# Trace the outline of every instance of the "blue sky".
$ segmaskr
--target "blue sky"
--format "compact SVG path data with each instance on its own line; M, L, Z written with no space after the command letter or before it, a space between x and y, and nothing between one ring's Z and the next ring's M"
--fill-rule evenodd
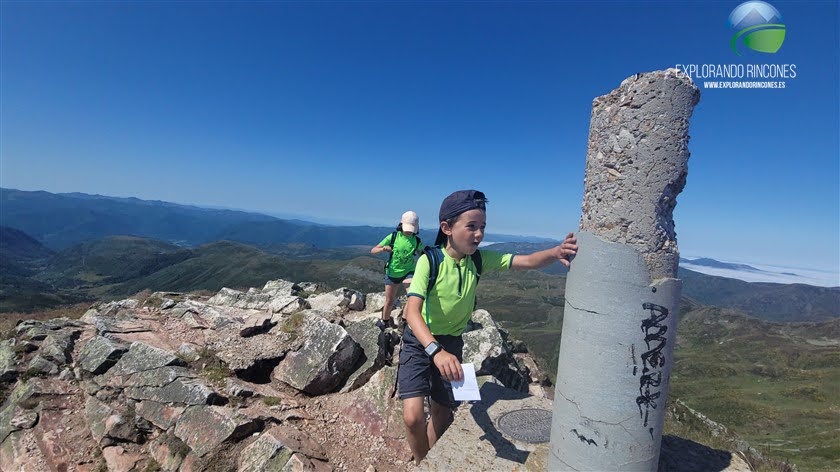
M452 190L477 187L489 196L488 227L493 232L560 237L579 224L591 100L612 90L631 74L688 64L795 64L797 76L782 89L704 89L692 119L688 181L674 214L681 253L736 261L838 270L840 245L838 2L773 2L788 29L785 43L775 55L749 51L739 57L730 49L728 15L740 2L315 2L1 2L0 186L18 189L93 193L307 216L321 220L393 225L407 208L417 211L424 227L434 226L439 203Z

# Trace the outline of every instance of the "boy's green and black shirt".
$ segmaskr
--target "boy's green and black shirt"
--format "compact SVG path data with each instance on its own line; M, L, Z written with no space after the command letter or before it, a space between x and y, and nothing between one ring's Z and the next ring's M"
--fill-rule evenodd
M386 273L389 277L398 278L402 277L415 270L415 261L414 257L415 253L419 253L422 249L416 235L407 236L400 231L396 231L393 244L392 251ZM392 234L389 234L378 244L382 246L391 246Z
M428 286L430 270L429 261L425 254L418 259L411 284L408 290L408 296L416 296L424 300L422 311L423 318L433 335L453 335L457 336L462 334L472 314L475 303L475 293L478 279L476 267L471 257L464 257L460 262L456 261L443 249L443 259L440 265L437 280L430 293L426 293ZM503 254L495 251L481 250L482 272L499 271L510 269L514 255L510 254Z

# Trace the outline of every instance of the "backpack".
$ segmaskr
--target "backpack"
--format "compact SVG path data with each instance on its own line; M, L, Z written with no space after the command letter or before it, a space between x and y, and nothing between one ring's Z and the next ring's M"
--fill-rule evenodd
M444 258L441 248L437 246L432 247L426 246L423 251L429 260L430 269L429 278L426 293L428 295L435 284L439 272L439 268ZM482 272L482 260L480 251L477 250L470 256L476 268L477 283L479 282Z
M384 266L384 268L387 272L387 270L393 257L393 252L394 244L397 234L397 230L391 233L390 245L391 249L392 249L389 253L389 257L387 261ZM416 241L416 245L414 250L415 254L421 246L421 240L419 235L415 235Z

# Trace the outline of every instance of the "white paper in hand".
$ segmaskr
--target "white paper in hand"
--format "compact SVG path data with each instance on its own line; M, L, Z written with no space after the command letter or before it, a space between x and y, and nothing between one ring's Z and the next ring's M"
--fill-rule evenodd
M451 382L454 398L457 401L466 401L481 400L474 367L472 363L467 364L462 364L463 376L463 380Z

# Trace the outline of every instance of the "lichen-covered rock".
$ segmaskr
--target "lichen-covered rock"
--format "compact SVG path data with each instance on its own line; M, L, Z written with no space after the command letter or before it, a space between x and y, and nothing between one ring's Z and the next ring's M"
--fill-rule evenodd
M0 443L4 442L8 435L19 428L14 427L10 424L12 420L19 412L18 404L23 401L31 397L35 392L31 382L19 382L11 392L0 410Z
M395 397L395 392L397 368L388 366L382 369L372 376L364 386L348 394L349 398L343 412L354 422L362 425L369 434L384 438L390 442L391 446L407 448L402 440L405 436L405 430L402 415L402 402Z
M361 352L361 348L343 328L310 311L306 311L292 315L285 321L303 340L302 346L298 351L289 353L275 369L272 376L277 379L309 394L316 395L327 393L333 390L346 380L351 373Z
M295 283L280 279L276 279L267 282L262 289L262 293L266 293L274 297L279 297L294 295L301 291L301 288Z
M310 307L309 303L305 300L297 296L278 296L271 299L268 305L267 309L272 313L290 314Z
M177 366L166 366L142 371L133 374L120 376L108 376L108 386L121 388L130 387L162 387L180 378L185 378L190 379L197 378L198 374L185 367Z
M38 375L55 375L59 373L60 369L55 363L44 358L39 355L35 355L30 362L28 368L28 372Z
M200 358L200 354L197 347L191 344L187 343L183 343L178 347L177 356L188 362L192 362Z
M252 291L247 293L227 288L223 288L206 302L210 305L226 306L235 308L265 310L271 299L271 295L257 291Z
M374 312L381 312L384 306L385 302L385 296L384 292L379 292L375 293L370 293L366 294L365 301L365 311L373 313Z
M119 360L107 373L112 376L133 374L139 372L155 369L160 367L182 365L185 363L173 353L141 342L134 342L123 356Z
M303 282L296 285L300 287L300 291L304 293L311 294L315 294L323 289L323 285L319 283L315 282Z
M332 312L344 308L356 311L363 310L365 305L365 295L358 291L343 287L327 293L308 297L307 301L312 309L327 312Z
M54 362L59 365L63 365L69 363L71 359L70 355L73 349L75 332L65 330L61 330L48 335L43 342L40 348L40 354L45 358Z
M271 470L286 470L289 461L295 453L299 453L308 458L313 458L321 460L328 460L325 452L321 446L299 430L286 426L275 426L261 434L259 438L243 450L239 457L237 472L259 472ZM290 466L288 470L296 470Z
M45 339L48 335L63 332L58 335L71 335L80 331L84 323L66 318L57 318L43 321L37 320L26 320L19 323L15 328L17 334L20 339L32 341L40 341Z
M81 350L76 365L82 369L97 375L104 373L110 368L115 365L122 355L128 350L127 346L104 337L100 336L95 336L84 345Z
M201 457L217 448L225 441L241 439L260 429L261 425L258 422L245 417L228 408L213 406L194 406L188 408L179 418L175 427L174 434L190 447L196 456Z
M159 428L165 431L175 424L178 419L185 409L183 406L172 406L150 400L139 401L136 407L136 414L150 422Z
M351 294L349 303L347 308L354 311L361 311L365 309L365 301L366 299L365 294L354 290Z
M380 330L375 323L376 318L370 318L349 323L345 329L350 336L358 343L363 351L361 355L364 359L362 363L350 376L341 391L343 393L360 387L365 384L372 375L390 360L394 342L398 340L398 334L393 330Z
M138 400L150 400L162 403L170 404L175 403L189 405L205 405L218 403L223 401L221 396L211 388L197 380L177 378L163 387L131 387L125 389L125 394L130 398Z
M149 444L150 455L160 467L163 471L180 471L182 462L190 450L182 441L170 433L166 433L152 440Z
M87 397L85 404L85 413L90 430L95 441L100 441L106 436L105 421L108 416L114 411L109 405L93 397Z
M151 331L151 324L138 318L135 310L140 303L136 300L129 299L105 304L96 304L81 317L81 321L93 325L97 330L98 334L103 335L110 333L115 333L124 334Z
M238 323L242 322L242 317L229 305L221 305L217 306L203 303L192 300L185 300L174 306L170 311L171 315L180 318L192 328L209 329L219 329L232 323Z
M87 397L85 404L85 413L92 436L98 442L103 443L106 438L135 442L139 441L140 437L139 433L134 426L134 419L132 415L125 415L112 408L107 404L93 397Z
M480 328L463 333L464 346L463 351L463 362L474 364L476 371L476 375L491 375L501 381L506 387L522 391L527 391L530 378L527 373L521 370L512 354L506 349L505 342L486 310L476 310L473 315L472 320L473 327Z
M349 295L345 295L346 288L340 288L331 292L310 296L307 301L313 310L329 312L341 307L345 307L350 303Z
M16 361L16 356L14 351L15 339L10 339L8 340L0 341L0 382L6 382L14 380L17 376Z
M260 472L270 470L279 470L286 465L293 452L268 432L264 432L252 443L245 448L241 453L239 457L237 472Z
M267 332L270 328L276 324L271 313L263 312L258 312L245 319L244 323L240 328L239 332L240 336L245 337L251 336L262 333Z

